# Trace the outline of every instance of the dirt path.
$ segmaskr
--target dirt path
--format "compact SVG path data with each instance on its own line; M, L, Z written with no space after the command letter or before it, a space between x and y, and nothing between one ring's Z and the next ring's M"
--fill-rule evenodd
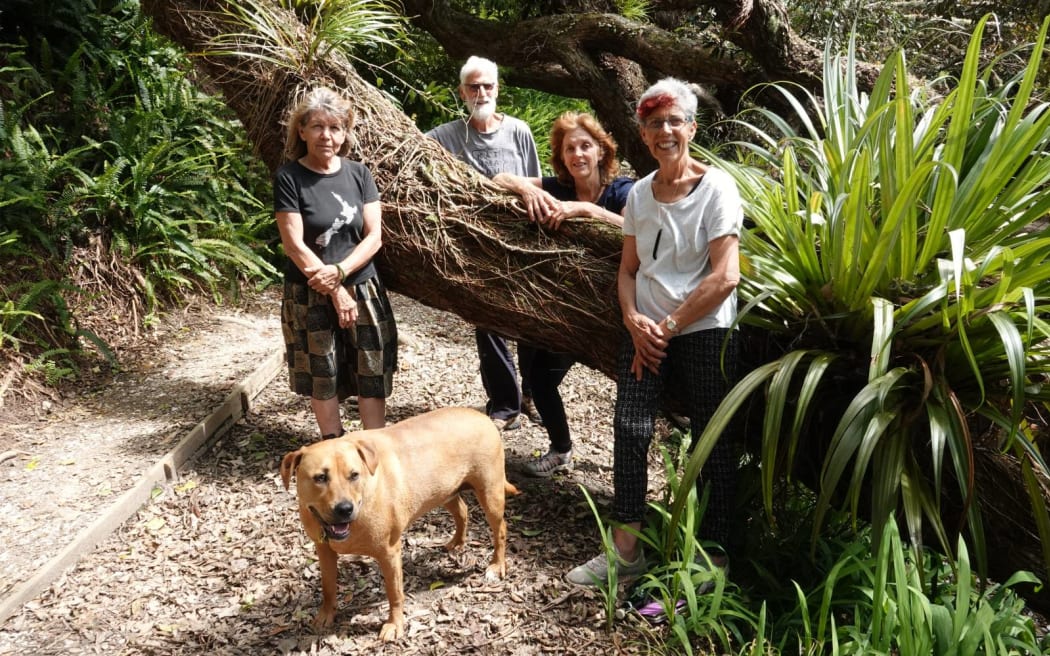
M93 526L138 481L138 477L220 404L233 387L281 345L279 321L264 303L242 309L194 307L186 312L172 314L128 355L124 370L98 389L86 388L59 402L42 401L39 408L23 408L19 414L0 423L0 450L9 458L0 467L0 535L5 546L0 561L0 599L11 594L79 534Z
M282 489L276 467L283 454L312 438L316 430L306 403L289 393L283 369L254 401L251 411L206 452L185 465L174 482L161 487L145 507L0 626L0 654L192 654L301 653L319 654L410 653L554 654L647 653L648 629L626 618L606 633L599 598L562 582L563 571L596 553L600 539L579 485L587 487L600 505L608 504L611 491L611 417L613 386L609 380L577 365L561 385L576 445L576 471L548 481L523 477L520 464L547 445L545 432L531 424L505 434L508 475L524 492L508 502L510 575L498 586L484 581L483 571L491 546L474 499L469 547L452 557L440 548L452 530L447 513L434 511L412 526L405 537L406 638L395 646L382 646L375 638L387 610L381 577L372 560L342 558L340 610L332 634L316 635L309 625L320 601L314 550L300 529L293 495ZM0 466L1 596L46 561L216 404L280 342L277 319L265 304L253 311L189 317L165 330L129 371L104 390L86 392L51 412L0 426L0 451L18 452ZM400 369L388 407L392 421L445 405L479 406L483 401L472 332L460 319L397 296L393 298L403 338ZM653 454L651 487L660 485L660 468Z

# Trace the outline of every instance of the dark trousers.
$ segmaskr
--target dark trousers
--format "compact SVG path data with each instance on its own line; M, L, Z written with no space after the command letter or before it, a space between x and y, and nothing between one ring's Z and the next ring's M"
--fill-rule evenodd
M514 360L507 339L499 335L476 328L475 333L479 358L482 381L488 400L486 406L487 413L491 418L505 420L520 414L523 393L530 396L532 390L529 378L531 363L535 349L523 344L518 344L518 358L522 373L522 382L519 388Z
M709 329L672 338L658 374L645 371L640 381L629 371L635 351L630 337L625 334L618 360L617 396L614 420L614 512L618 520L625 523L643 520L646 508L647 476L647 456L654 429L654 422L665 390L675 393L685 405L691 424L694 442L702 433L718 405L735 381L739 350L739 337L733 330L722 360L722 348L728 331L724 329ZM709 504L699 530L700 537L727 547L736 486L736 435L731 425L717 441L697 480L698 494L706 482L711 484Z
M559 385L575 362L573 356L562 353L554 353L540 349L535 349L531 364L530 376L532 387L532 397L549 437L551 449L562 454L571 450L572 444L565 409L559 390Z

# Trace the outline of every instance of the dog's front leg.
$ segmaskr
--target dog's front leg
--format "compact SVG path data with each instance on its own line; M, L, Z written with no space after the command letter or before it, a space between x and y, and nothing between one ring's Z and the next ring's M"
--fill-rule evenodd
M314 623L315 628L323 628L332 624L336 611L337 590L338 582L338 554L325 543L316 543L316 551L318 558L322 583L322 604L315 618Z
M389 605L389 613L387 621L381 628L380 637L381 641L391 641L400 639L404 633L404 601L401 542L399 538L379 561L379 565L383 576Z

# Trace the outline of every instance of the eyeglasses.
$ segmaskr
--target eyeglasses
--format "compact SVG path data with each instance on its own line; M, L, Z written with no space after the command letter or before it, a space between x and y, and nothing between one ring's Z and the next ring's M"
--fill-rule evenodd
M665 124L673 130L679 129L688 123L692 121L692 117L671 116L664 118L653 118L647 119L642 123L645 128L652 130L661 130Z
M472 83L464 85L472 92L476 94L483 88L486 92L491 92L497 84L493 83Z

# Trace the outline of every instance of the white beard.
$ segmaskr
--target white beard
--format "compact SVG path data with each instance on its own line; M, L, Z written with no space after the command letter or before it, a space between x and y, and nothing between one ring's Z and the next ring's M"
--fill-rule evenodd
M471 115L471 117L479 120L483 122L487 121L494 115L496 107L494 102L487 102L489 103L479 104L474 106Z

